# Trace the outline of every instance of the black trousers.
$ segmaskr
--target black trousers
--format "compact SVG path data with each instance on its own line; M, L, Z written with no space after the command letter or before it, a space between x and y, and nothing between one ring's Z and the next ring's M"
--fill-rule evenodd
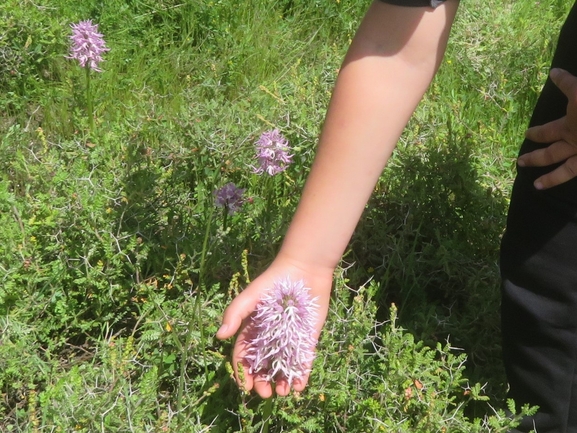
M539 414L524 421L517 431L526 432L534 429L539 433L577 433L577 178L546 191L538 191L533 186L533 180L555 167L537 168L519 168L512 194L506 229L501 248L503 353L510 389L510 395L519 405L526 403L540 406ZM577 2L562 28L552 66L565 69L577 76ZM543 89L531 120L531 125L539 125L565 116L568 100L549 79ZM525 139L520 154L545 146Z

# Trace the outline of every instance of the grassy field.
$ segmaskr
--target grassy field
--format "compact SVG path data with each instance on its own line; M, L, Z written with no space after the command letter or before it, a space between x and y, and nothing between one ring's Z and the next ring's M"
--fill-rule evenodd
M214 340L224 305L273 259L303 186L340 63L368 2L349 0L86 0L3 0L0 5L0 432L366 432L505 432L515 420L504 412L522 413L506 403L506 384L500 358L498 252L519 143L544 80L560 26L572 1L463 0L441 70L407 128L374 193L337 274L330 316L321 340L309 388L301 394L266 401L240 392L233 383L227 358L232 345ZM101 73L92 73L88 93L85 70L68 57L70 24L89 19L98 24L108 47ZM255 143L261 134L277 127L289 140L295 160L286 171L273 177L254 174ZM245 190L243 207L232 215L215 205L214 191L231 181Z

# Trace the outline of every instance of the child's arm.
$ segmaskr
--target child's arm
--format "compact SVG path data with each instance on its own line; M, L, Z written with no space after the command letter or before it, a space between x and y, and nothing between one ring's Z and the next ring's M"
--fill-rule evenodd
M407 122L431 81L442 59L451 26L458 4L456 0L449 0L436 9L394 6L376 1L370 7L352 43L339 74L320 139L319 148L299 205L278 255L271 266L233 301L224 313L223 325L217 334L218 338L229 338L240 329L233 355L233 365L242 360L245 337L242 321L252 313L262 294L274 280L289 275L293 278L303 279L312 290L311 295L320 297L321 313L317 327L318 334L324 323L328 307L333 272L338 264L371 193ZM257 377L245 374L245 390L255 389L262 397L269 397L273 392L271 384ZM286 381L281 380L276 382L276 393L286 395L290 390ZM307 380L293 385L296 390L303 390Z

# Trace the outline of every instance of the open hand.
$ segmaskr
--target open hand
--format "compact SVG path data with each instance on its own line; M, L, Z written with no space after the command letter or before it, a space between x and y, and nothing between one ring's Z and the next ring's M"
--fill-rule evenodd
M527 138L538 143L551 143L548 147L527 153L519 157L518 165L522 167L540 167L562 162L561 166L535 180L534 185L536 189L546 189L566 182L577 176L577 77L562 69L552 69L550 73L551 79L568 98L567 112L564 117L542 125L529 128L526 133Z
M249 337L248 326L252 314L264 293L272 287L275 281L289 277L293 280L303 280L306 286L312 288L309 293L312 298L318 297L317 303L319 307L316 326L316 335L313 336L317 339L324 324L328 310L333 271L329 269L317 270L308 270L282 259L278 259L260 276L238 295L225 310L221 327L217 333L217 338L222 339L230 338L238 332L232 356L232 363L238 385L246 391L254 390L263 398L270 398L275 392L283 397L289 394L291 388L287 380L280 378L275 383L258 374L250 374L248 364L245 359L247 343ZM301 379L296 379L292 384L292 388L296 391L303 391L308 381L308 376ZM239 374L238 364L243 365L243 373Z

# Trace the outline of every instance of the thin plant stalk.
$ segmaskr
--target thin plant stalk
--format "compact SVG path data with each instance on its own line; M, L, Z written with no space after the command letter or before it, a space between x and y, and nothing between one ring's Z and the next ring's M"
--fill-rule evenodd
M201 255L201 261L199 275L199 288L205 287L204 281L204 277L206 262L206 257L208 250L208 245L214 212L214 207L210 207L209 216L207 222ZM199 319L199 327L202 347L206 347L204 328L202 321L200 319L201 315L200 294L197 296L196 305L197 316ZM205 351L203 351L203 356L205 376L205 380L209 381L208 373L208 369L205 357ZM188 339L192 333L191 325L192 321L189 327Z
M210 236L212 221L214 213L214 207L210 207L209 213L205 230L205 235L203 241L202 249L201 254L201 258L199 272L199 287L204 283L204 277L206 262L206 257L208 250L208 244Z
M194 311L197 315L198 323L192 318L189 322L187 334L183 352L180 363L180 370L177 397L177 409L178 425L181 426L183 421L182 414L182 400L184 388L184 379L186 367L193 330L193 325L198 324L201 340L201 346L205 348L206 342L204 328L201 316L201 295L200 290L204 285L204 276L207 252L214 212L214 208L211 207L208 216L201 254L201 260L199 270L199 279L197 289L197 296L195 302ZM204 351L202 351L205 379L208 383L209 380L207 364Z
M223 231L225 234L227 229L228 217L229 211L228 206L224 206L223 211Z
M267 399L266 399L264 404L263 411L263 426L261 432L264 433L268 433L270 424L270 421L272 417L273 405L274 395Z
M87 108L87 112L89 127L89 133L93 133L94 119L93 102L91 90L91 79L90 68L87 64L85 67L86 75L86 94Z
M264 229L264 233L273 234L273 221L272 223L275 194L276 176L269 176L264 183L265 187L266 204L265 208Z
M184 379L186 367L188 354L188 350L190 343L190 329L189 329L182 355L180 362L180 367L178 388L177 395L177 410L178 426L181 427L183 419L182 408L182 400L184 385Z

